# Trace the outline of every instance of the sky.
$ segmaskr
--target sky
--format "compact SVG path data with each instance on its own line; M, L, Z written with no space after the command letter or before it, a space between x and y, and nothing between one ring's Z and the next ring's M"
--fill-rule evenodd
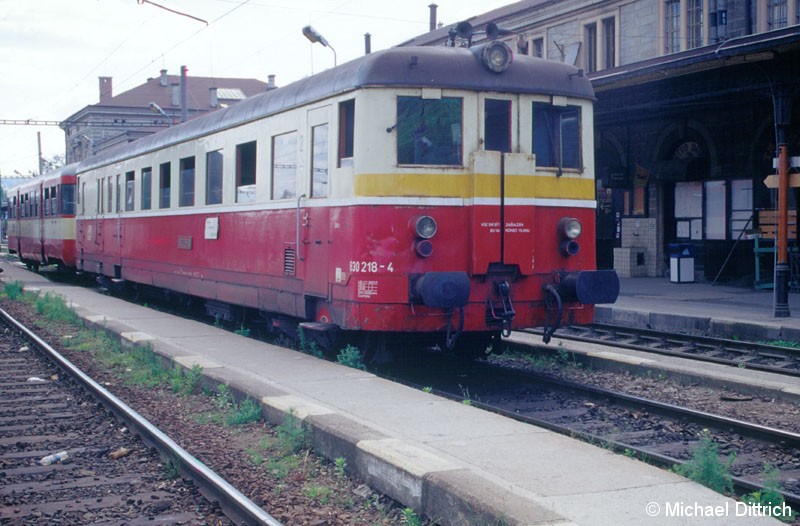
M310 24L330 42L339 65L364 54L364 33L370 33L373 51L387 48L429 31L429 0L0 0L0 120L62 121L88 105L99 102L98 76L113 76L113 93L119 94L158 76L161 69L177 75L184 64L190 76L255 78L266 81L268 75L275 74L278 87L333 66L334 53L320 44L311 44L301 33L303 27ZM42 154L47 160L64 153L64 133L58 126L0 125L0 176L38 173L37 132L41 132ZM446 26L508 4L513 0L433 0L438 6L438 20ZM159 6L192 16L175 14Z

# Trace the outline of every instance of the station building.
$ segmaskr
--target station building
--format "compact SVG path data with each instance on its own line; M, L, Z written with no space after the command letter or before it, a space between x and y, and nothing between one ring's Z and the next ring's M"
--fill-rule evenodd
M64 120L60 126L65 131L66 149L66 164L77 162L123 143L127 143L172 125L236 103L250 96L275 88L275 76L269 74L267 83L256 79L234 78L198 77L190 76L183 67L180 75L168 74L167 69L162 69L158 77L148 78L145 83L118 94L113 93L113 77L99 76L99 102L86 106Z
M777 195L769 176L776 174L776 138L784 138L791 157L800 154L800 0L603 0L592 2L577 0L525 0L470 18L473 46L486 39L488 23L495 23L500 39L507 41L517 53L572 63L591 78L596 94L595 131L599 268L614 268L622 277L669 276L674 258L691 259L691 277L680 280L737 281L772 287ZM455 31L456 24L436 24L436 5L431 5L431 31L400 45L465 45L466 36ZM789 191L791 286L798 286L796 216L798 204L797 187Z

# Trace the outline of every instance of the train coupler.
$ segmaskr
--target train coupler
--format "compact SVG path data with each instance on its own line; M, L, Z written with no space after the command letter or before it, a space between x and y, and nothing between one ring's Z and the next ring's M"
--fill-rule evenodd
M510 296L510 291L511 287L508 281L495 282L495 291L501 300L497 303L491 299L487 299L486 319L488 325L501 325L502 333L505 338L511 335L511 323L516 314Z
M555 286L547 284L542 287L544 293L546 312L549 312L555 310L556 314L552 326L548 323L549 314L545 320L545 324L543 336L543 341L545 344L549 343L553 334L560 326L563 315L563 299Z

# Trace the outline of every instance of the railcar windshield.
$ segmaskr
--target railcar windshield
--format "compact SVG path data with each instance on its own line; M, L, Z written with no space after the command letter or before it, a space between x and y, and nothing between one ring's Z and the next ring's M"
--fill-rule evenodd
M399 96L397 104L398 156L398 164L439 165L462 165L462 98L423 99L419 97Z
M74 215L76 210L76 184L63 184L61 187L61 213L64 215Z
M581 169L580 107L574 106L559 107L544 103L533 102L533 151L536 156L536 165L541 167Z

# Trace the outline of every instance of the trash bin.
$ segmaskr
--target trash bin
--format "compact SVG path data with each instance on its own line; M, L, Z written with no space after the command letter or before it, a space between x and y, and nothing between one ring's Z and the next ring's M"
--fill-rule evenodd
M675 283L685 283L694 282L694 246L690 243L671 243L668 245L670 261L670 282Z

